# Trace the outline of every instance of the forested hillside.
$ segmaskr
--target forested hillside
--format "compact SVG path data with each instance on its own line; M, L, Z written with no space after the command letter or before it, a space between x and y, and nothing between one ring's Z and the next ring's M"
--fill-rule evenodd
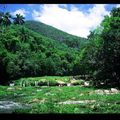
M0 54L1 66L2 78L7 77L7 78L16 79L20 77L31 76L54 75L68 75L72 74L72 69L74 62L75 58L78 56L78 52L75 50L71 48L68 48L65 44L43 36L28 29L23 26L19 25L12 25L10 26L4 27L3 31L0 34L0 43L1 47ZM4 68L4 72L3 70Z
M34 21L26 21L25 26L30 29L40 34L55 40L60 41L64 43L70 47L75 48L81 49L80 48L80 46L86 42L87 42L87 39L79 37L72 35L60 30L53 27L40 22Z

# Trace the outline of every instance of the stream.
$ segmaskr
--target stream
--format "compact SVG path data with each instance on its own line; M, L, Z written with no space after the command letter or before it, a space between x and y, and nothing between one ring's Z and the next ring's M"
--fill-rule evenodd
M23 104L11 101L0 101L0 113L12 113L17 109L24 109L30 107L27 105L23 105Z

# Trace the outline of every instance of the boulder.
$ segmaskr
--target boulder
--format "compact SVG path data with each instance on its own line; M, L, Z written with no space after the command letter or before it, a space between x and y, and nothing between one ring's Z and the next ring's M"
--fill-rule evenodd
M62 81L57 81L58 85L58 86L62 86L66 85L66 83Z
M14 90L16 89L12 87L8 87L7 90L11 90L9 91Z
M42 91L42 89L37 89L37 93L38 92Z
M15 85L14 83L10 83L9 86L11 87Z
M111 92L114 93L118 93L119 91L115 88L111 88Z
M70 83L68 83L67 86L72 86L72 84Z
M108 90L104 90L105 94L109 94L112 93Z
M98 94L103 95L104 93L104 91L102 90L95 90L95 93Z
M84 86L89 86L89 82L84 82Z

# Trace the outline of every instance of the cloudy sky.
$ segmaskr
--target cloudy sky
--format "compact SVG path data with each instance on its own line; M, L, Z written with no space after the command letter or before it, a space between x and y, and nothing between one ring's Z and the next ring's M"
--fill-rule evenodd
M71 34L83 37L87 37L89 35L90 31L91 30L98 26L99 26L105 15L109 15L110 11L113 7L120 7L120 4L8 4L6 9L4 10L6 11L10 11L13 16L18 13L19 13L25 17L27 21L28 20L34 20L39 21L57 28Z

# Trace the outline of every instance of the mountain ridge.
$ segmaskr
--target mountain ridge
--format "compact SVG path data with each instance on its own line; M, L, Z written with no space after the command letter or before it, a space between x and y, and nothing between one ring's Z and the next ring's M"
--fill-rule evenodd
M44 23L36 21L30 20L28 21L26 21L25 26L30 29L42 35L55 40L60 41L64 43L70 47L75 48L80 48L80 44L84 44L82 43L86 42L87 39L85 38L80 37L73 35L72 35L68 33L58 29L52 26L44 24Z

